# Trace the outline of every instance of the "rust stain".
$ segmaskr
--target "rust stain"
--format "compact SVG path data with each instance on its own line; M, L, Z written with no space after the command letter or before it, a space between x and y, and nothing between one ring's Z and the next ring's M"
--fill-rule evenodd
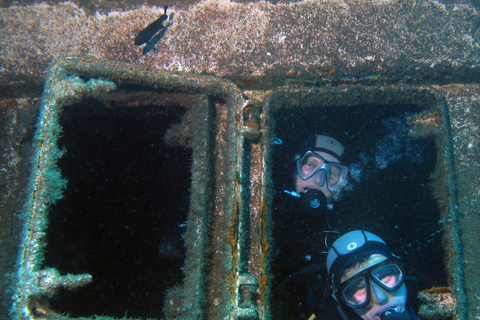
M268 278L265 270L268 248L269 248L267 236L267 214L266 201L264 196L262 196L261 209L261 213L260 211L262 222L262 242L261 259L260 257L261 262L260 269L261 271L259 275L260 276L259 287L259 291L263 301L268 301Z
M440 287L433 287L429 289L423 290L422 292L430 294L435 294L448 293L452 293L452 290L448 287L442 286Z
M431 126L438 127L439 125L440 116L438 112L433 112L435 113L431 113L424 115L420 115L412 118L412 124L420 125L425 126Z
M256 123L250 122L246 123L245 122L244 126L255 129L259 129L260 125Z

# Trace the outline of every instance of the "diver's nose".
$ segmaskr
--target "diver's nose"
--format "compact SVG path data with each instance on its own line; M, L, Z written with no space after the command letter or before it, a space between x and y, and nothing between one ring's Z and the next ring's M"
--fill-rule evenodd
M321 186L323 186L325 182L325 177L326 173L325 170L319 170L313 177L313 182L318 185Z
M375 283L372 280L371 282L371 291L372 299L374 299L374 302L379 305L382 305L388 302L388 298L384 291Z

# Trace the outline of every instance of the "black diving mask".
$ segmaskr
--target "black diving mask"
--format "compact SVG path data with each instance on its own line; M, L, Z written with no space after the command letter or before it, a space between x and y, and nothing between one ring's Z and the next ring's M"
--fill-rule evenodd
M307 151L301 158L296 161L296 170L301 179L306 180L316 176L315 183L321 186L326 185L331 192L339 189L345 185L347 181L346 179L348 172L348 168L345 166L337 162L328 161L313 151Z
M370 281L372 281L381 288L387 291L392 292L397 290L405 283L405 274L402 267L397 258L393 257L378 264L376 264L360 272L339 285L338 290L344 303L349 307L354 309L366 306L370 300Z

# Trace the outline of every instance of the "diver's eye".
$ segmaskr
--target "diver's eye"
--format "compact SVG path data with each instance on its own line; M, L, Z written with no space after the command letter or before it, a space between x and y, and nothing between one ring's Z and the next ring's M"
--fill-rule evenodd
M403 277L402 272L396 264L391 264L380 267L372 272L372 276L373 276L380 281L389 288L393 288L398 284L399 284L402 278Z
M340 169L338 167L334 166L330 166L329 169L329 174L331 183L333 179L334 182L338 181L338 180L340 176Z
M345 288L343 292L345 300L353 304L357 304L362 303L367 299L367 292L366 283L365 279L361 278L358 279L354 281Z
M323 164L323 162L321 159L311 156L304 160L302 164L302 173L305 175L307 175L314 171L316 168Z

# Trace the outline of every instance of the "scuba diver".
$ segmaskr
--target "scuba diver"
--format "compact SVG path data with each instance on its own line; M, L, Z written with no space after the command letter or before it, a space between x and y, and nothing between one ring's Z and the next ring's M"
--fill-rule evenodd
M414 307L418 285L418 279L412 276L407 276L400 259L392 253L384 241L379 237L367 231L357 230L347 233L336 240L330 249L327 258L328 281L331 291L317 308L309 320L333 319L352 320L356 319L375 320L418 320Z
M293 168L293 190L286 190L276 195L277 206L282 210L275 210L274 247L274 260L272 264L272 270L275 277L271 302L274 319L288 319L295 318L306 319L317 304L317 298L323 296L323 288L326 276L325 263L329 247L340 234L340 226L339 215L334 206L335 202L340 199L342 192L348 183L347 179L348 167L341 163L342 158L345 148L339 141L332 137L324 135L313 135L300 145L291 163Z
M284 192L292 196L296 199L295 203L297 216L305 221L314 220L322 225L315 225L316 228L315 233L323 232L325 246L323 250L324 255L328 252L329 246L339 236L339 216L334 207L334 202L339 200L342 192L347 184L348 167L340 163L345 149L339 141L332 137L324 135L314 135L305 141L300 147L294 157L294 183L295 191L284 190Z

